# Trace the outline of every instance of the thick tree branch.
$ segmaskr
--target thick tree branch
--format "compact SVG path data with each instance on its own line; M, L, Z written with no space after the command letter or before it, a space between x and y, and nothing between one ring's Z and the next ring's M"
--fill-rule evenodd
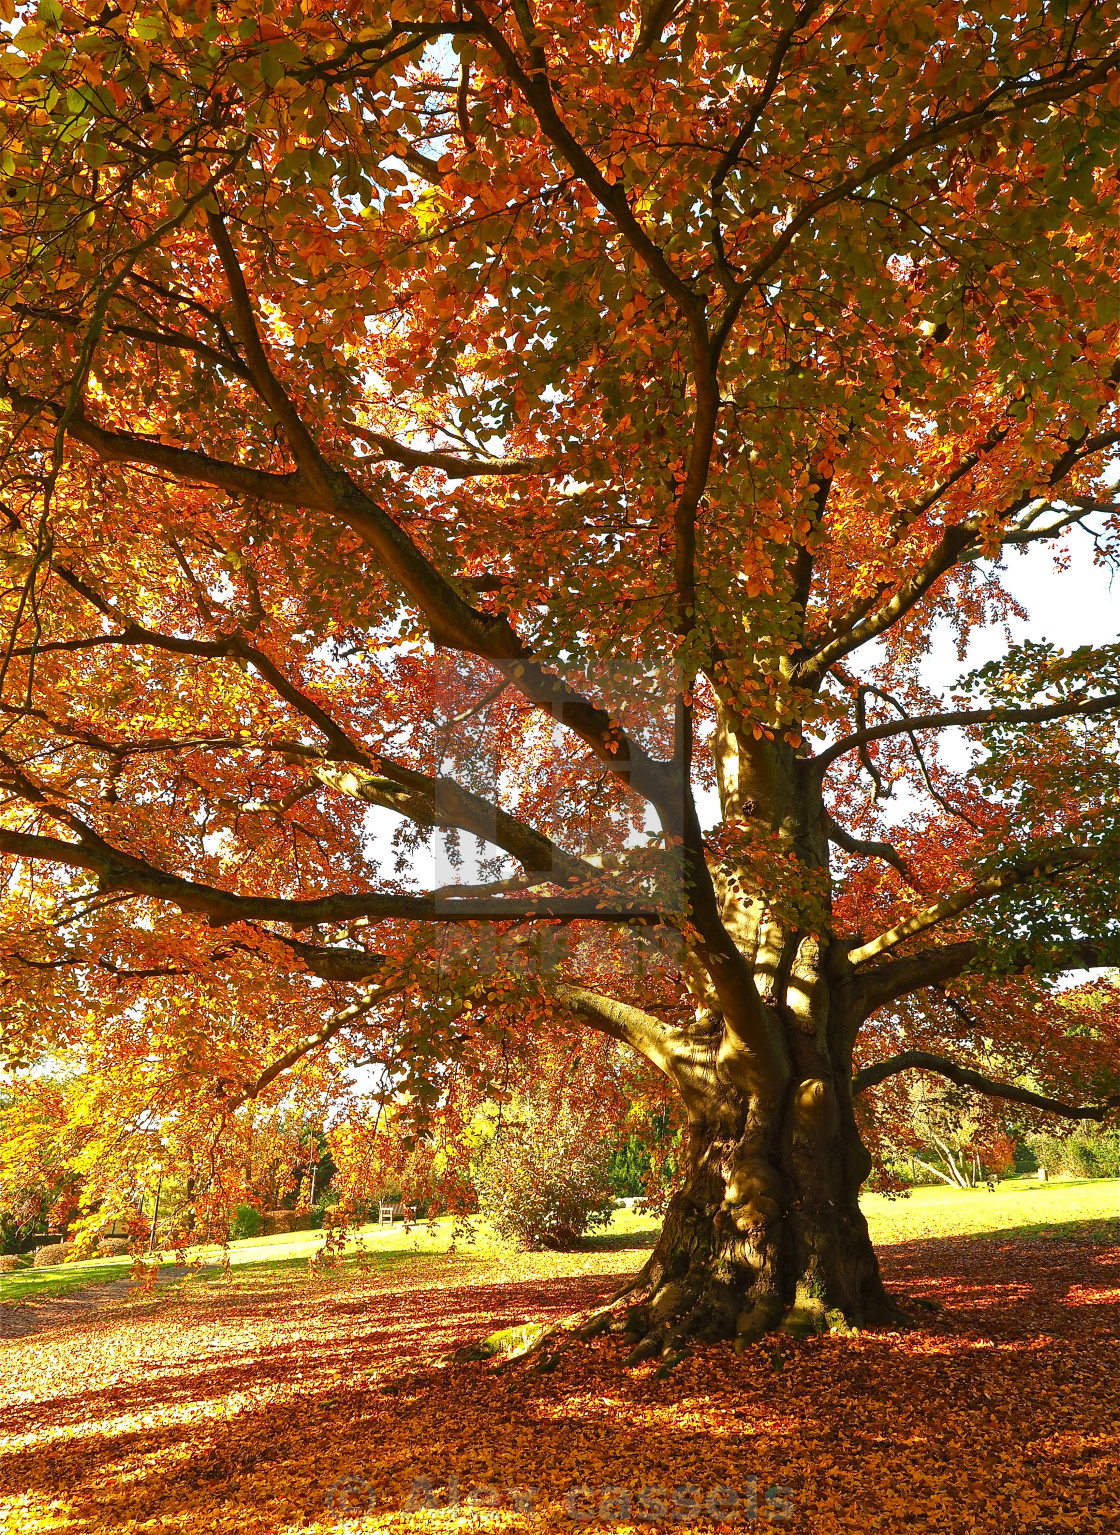
M919 1069L935 1072L960 1086L971 1088L988 1096L1023 1104L1072 1119L1102 1122L1112 1110L1120 1106L1120 1095L1113 1095L1096 1105L1072 1105L1011 1084L990 1079L971 1069L963 1067L944 1057L913 1049L867 1067L853 1075L852 1092L855 1096L904 1070Z
M814 771L821 775L839 757L872 741L917 731L989 723L1032 723L1077 716L1091 716L1105 713L1120 707L1120 694L1109 694L1104 696L1066 700L1034 708L1011 708L993 707L985 709L951 711L943 713L901 718L856 731L815 756L812 760Z
M713 1090L718 1038L697 1040L681 1029L666 1023L640 1009L569 983L557 982L549 989L554 1000L587 1025L627 1045L642 1055L676 1085L687 1107L700 1111Z
M506 618L477 610L464 601L450 581L439 574L409 537L345 475L332 470L334 490L325 495L322 485L299 472L282 475L248 469L197 453L95 426L79 414L69 422L69 433L111 462L147 464L184 481L204 484L268 502L309 507L338 515L373 549L386 573L404 589L427 619L434 643L489 659L521 693L583 739L600 761L666 818L669 830L679 830L681 788L669 765L652 760L610 715L535 661ZM14 403L49 414L56 413L49 403L11 394Z
M641 901L601 908L588 899L562 897L524 901L438 899L430 894L411 895L382 892L339 893L311 898L270 897L232 893L174 875L111 847L86 827L88 841L68 842L52 837L0 829L0 850L22 859L88 871L98 879L102 889L122 890L174 904L181 910L205 916L214 927L241 922L279 922L299 929L320 924L345 923L362 917L371 922L397 919L435 923L577 920L656 926L672 918Z
M215 458L199 451L166 445L154 438L116 431L94 424L78 407L67 422L67 435L93 449L98 457L109 463L148 466L185 483L210 486L233 494L285 506L330 509L321 503L314 487L299 472L277 473L259 470ZM18 409L57 420L61 415L60 409L51 403L9 388L3 393Z
M151 440L94 426L78 411L66 421L69 434L112 462L145 464L179 478L275 503L311 507L340 517L371 547L386 574L401 586L426 619L434 643L489 659L524 695L582 738L606 767L657 808L670 832L680 834L682 785L670 766L651 759L615 720L538 663L506 618L473 608L403 530L343 472L328 465L271 368L259 337L240 266L221 220L211 214L211 233L226 271L242 343L255 383L280 422L300 468L295 474L275 475L212 459L193 450L175 449ZM58 407L9 392L14 404L59 419Z
M921 932L926 931L951 919L980 901L1017 886L1042 874L1048 875L1061 874L1093 862L1102 854L1099 848L1057 850L1023 859L986 879L933 903L875 938L849 951L848 958L853 968L865 963Z
M574 985L559 982L550 989L554 999L583 1022L636 1050L676 1083L703 1070L705 1065L687 1035L644 1011ZM275 1079L368 1012L381 1001L399 992L409 982L402 981L373 989L327 1019L313 1035L292 1047L226 1102L233 1108L256 1096Z
M235 325L255 387L280 424L292 452L304 475L329 504L334 490L331 473L313 437L272 369L259 333L241 266L220 214L212 210L207 216L209 232L223 268L232 303Z
M961 940L901 957L854 978L854 1011L861 1020L871 1016L878 1009L924 988L939 986L964 974L982 953L982 945L976 940ZM1008 973L1031 971L1041 974L1057 974L1079 968L1089 969L1120 962L1120 945L1115 941L1072 940L1046 951L1024 950L1004 958Z
M675 1067L679 1058L688 1053L689 1041L687 1034L638 1008L572 984L558 982L550 987L550 994L569 1011L598 1030L628 1045L644 1056L667 1076L675 1080Z
M423 826L452 826L475 835L512 854L527 872L546 873L558 883L591 880L597 871L576 856L568 854L547 836L447 777L426 775L379 757L380 774L362 772L350 767L318 762L309 771L320 782L337 791L404 816Z
M403 157L404 163L416 174L429 184L439 187L443 185L444 177L439 168L438 164L413 146L409 146Z
M270 938L278 938L300 961L307 972L322 979L343 982L360 981L383 971L388 963L385 955L368 953L362 950L335 946L311 944L288 936L269 934Z
M641 26L631 54L631 62L640 57L661 42L664 31L675 17L688 5L689 0L652 0L652 3L641 5Z
M420 450L401 443L390 437L366 432L363 437L377 445L380 451L373 462L394 462L408 469L431 468L441 470L451 479L492 476L543 475L552 472L556 466L555 460L545 457L516 458L512 457L466 458L437 450Z

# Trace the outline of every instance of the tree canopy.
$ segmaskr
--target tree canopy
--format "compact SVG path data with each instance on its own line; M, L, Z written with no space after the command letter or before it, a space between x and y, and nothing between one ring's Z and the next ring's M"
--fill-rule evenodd
M1017 4L434 3L40 4L11 22L2 57L2 463L5 573L0 758L6 1014L16 1066L60 1059L82 1074L85 1096L73 1147L100 1194L124 1186L151 1126L225 1203L247 1142L281 1098L360 1099L371 1070L427 1123L531 1064L546 1033L569 1038L588 1094L619 1090L618 1041L656 1066L689 1121L692 1169L671 1239L693 1264L659 1312L669 1259L649 1270L654 1321L724 1326L727 1297L696 1277L717 1250L750 1271L732 1310L748 1335L817 1283L850 1315L882 1309L871 1256L846 1269L818 1227L844 1208L843 1250L863 1242L853 1194L866 1170L852 1098L913 1065L1016 1091L1039 1107L1105 1113L1115 999L1078 1031L1048 1001L1054 977L1120 957L1116 737L1120 649L1023 644L938 693L920 670L937 625L968 633L1012 611L1000 554L1079 537L1110 558L1118 527L1109 469L1117 442L1115 140L1120 81L1108 7Z

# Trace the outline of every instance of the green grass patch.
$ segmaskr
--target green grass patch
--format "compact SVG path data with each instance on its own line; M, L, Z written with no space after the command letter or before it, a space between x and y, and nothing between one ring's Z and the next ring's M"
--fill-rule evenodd
M26 1265L0 1277L0 1300L7 1302L48 1299L95 1284L100 1284L128 1278L132 1264L132 1259L116 1257L41 1268Z
M994 1192L936 1187L916 1187L908 1198L892 1200L867 1192L860 1200L875 1245L958 1236L1028 1239L1115 1241L1120 1233L1120 1180L1055 1179L1043 1184L1030 1177L1003 1181ZM205 1268L182 1281L189 1286L258 1289L306 1275L310 1258L321 1249L324 1234L319 1230L247 1239L229 1244L230 1273L221 1268L223 1249L214 1245L187 1249L188 1263L197 1259ZM472 1236L454 1238L451 1218L411 1226L365 1226L358 1231L366 1262L374 1271L427 1258L450 1257L463 1264L513 1257L513 1250L483 1221L472 1222ZM41 1302L81 1289L130 1278L131 1258L104 1258L41 1269L26 1266L0 1277L0 1301ZM650 1248L660 1228L659 1218L620 1208L608 1228L587 1239L583 1252ZM357 1267L358 1242L352 1239L346 1259L333 1278L346 1279ZM168 1253L164 1262L174 1264L176 1254Z
M324 1234L320 1229L233 1241L228 1245L229 1275L220 1267L225 1250L214 1243L185 1249L188 1264L198 1261L203 1270L186 1278L187 1285L216 1285L235 1280L239 1286L259 1284L272 1277L288 1279L307 1272L308 1262L322 1247ZM25 1266L0 1277L0 1301L15 1302L47 1300L79 1289L130 1278L132 1258L109 1258L72 1262L41 1269ZM452 1247L453 1221L444 1217L432 1223L423 1222L406 1229L401 1222L388 1226L368 1225L355 1232L348 1246L347 1271L352 1267L361 1244L371 1266L377 1269L427 1256L446 1255ZM473 1240L458 1239L454 1250L465 1259L487 1260L510 1250L485 1223L475 1220ZM175 1266L178 1254L170 1252L163 1255L163 1264ZM618 1215L633 1220L627 1211Z
M873 1241L879 1246L929 1238L960 1236L1029 1239L1057 1236L1103 1241L1116 1240L1120 1230L1120 1179L1054 1179L1042 1184L1035 1178L1006 1179L991 1193L984 1186L971 1190L925 1186L913 1189L907 1199L892 1199L866 1192L860 1199Z

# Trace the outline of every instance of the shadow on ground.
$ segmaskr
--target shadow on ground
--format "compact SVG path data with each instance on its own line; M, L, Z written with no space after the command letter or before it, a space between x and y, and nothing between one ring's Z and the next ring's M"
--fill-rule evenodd
M571 1348L548 1375L479 1365L440 1369L433 1360L466 1337L528 1320L553 1320L597 1302L627 1275L629 1242L597 1238L598 1254L526 1256L517 1272L434 1260L370 1275L329 1291L279 1282L232 1305L220 1289L157 1298L136 1315L120 1306L5 1346L9 1398L0 1485L21 1530L176 1535L202 1527L231 1535L274 1535L312 1521L340 1531L447 1528L482 1488L508 1529L575 1528L568 1515L599 1513L609 1526L658 1507L650 1489L665 1488L669 1516L641 1528L716 1529L703 1500L724 1484L771 1512L789 1506L785 1528L821 1535L843 1530L1011 1531L1042 1528L1110 1529L1112 1507L1106 1455L1116 1433L1104 1356L1116 1347L1113 1314L1115 1254L1064 1234L1049 1240L941 1238L885 1248L884 1275L895 1292L941 1307L914 1331L760 1344L738 1359L726 1346L700 1349L668 1379L622 1368L623 1344L611 1337ZM436 1504L414 1520L409 1501ZM468 1515L480 1529L493 1515Z

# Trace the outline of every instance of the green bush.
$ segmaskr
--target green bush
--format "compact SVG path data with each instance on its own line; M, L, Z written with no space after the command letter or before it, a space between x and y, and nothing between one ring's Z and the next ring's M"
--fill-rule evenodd
M324 1225L327 1211L337 1207L339 1203L339 1194L332 1189L326 1189L316 1200L309 1213L309 1229L321 1229Z
M526 1248L566 1249L575 1246L589 1231L609 1223L615 1200L610 1177L611 1147L588 1115L545 1095L517 1104L481 1158L475 1179L480 1209L502 1237Z
M249 1205L242 1204L237 1207L234 1217L230 1225L230 1240L242 1240L255 1237L260 1234L262 1222L260 1212L255 1208Z
M1120 1175L1120 1129L1083 1125L1066 1138L1040 1134L1029 1138L1029 1148L1037 1162L1050 1176L1061 1175L1089 1178L1115 1177Z
M612 1192L618 1197L637 1197L645 1194L647 1181L651 1168L651 1157L648 1149L638 1137L632 1136L627 1142L611 1151L607 1165L607 1175Z
M1098 1164L1093 1151L1083 1143L1073 1139L1067 1144L1065 1161L1067 1171L1082 1177L1092 1177L1096 1175Z

